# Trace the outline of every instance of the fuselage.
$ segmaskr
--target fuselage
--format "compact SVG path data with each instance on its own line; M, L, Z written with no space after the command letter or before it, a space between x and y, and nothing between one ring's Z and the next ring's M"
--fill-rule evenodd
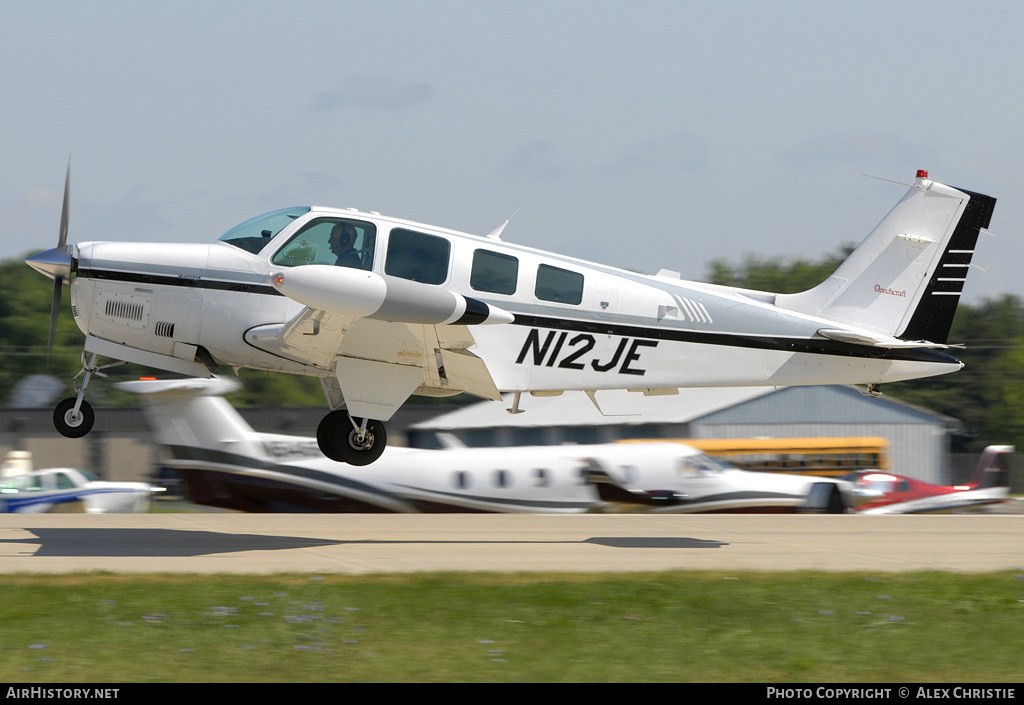
M622 510L645 511L640 505L601 502L594 485L587 479L588 469L595 461L609 478L620 485L674 492L680 500L650 511L677 513L724 512L792 513L807 503L812 484L823 479L748 472L720 464L693 449L669 443L627 447L619 445L492 448L433 450L390 448L370 467L343 466L322 457L313 439L252 433L232 444L229 451L164 444L168 464L187 480L191 499L199 503L257 512L275 511L444 513L579 513Z
M949 512L1000 503L1009 497L1009 486L981 486L977 483L957 486L947 486L935 485L911 478L877 471L865 471L848 478L852 484L852 492L857 498L857 512L865 514L891 514Z
M0 479L0 513L44 513L54 511L96 513L130 513L145 512L149 506L150 496L156 489L144 483L134 482L108 482L83 471L72 468L52 468L13 475Z
M835 322L775 306L773 295L684 281L669 273L647 276L482 237L350 210L298 207L252 220L211 244L84 243L77 246L77 275L71 281L74 318L94 351L128 360L131 349L148 353L132 361L194 375L207 363L330 377L335 374L334 357L322 359L262 343L260 331L292 321L306 306L273 287L270 277L312 264L335 265L322 231L337 221L356 224L362 237L361 268L384 294L384 304L376 312L349 320L338 355L374 359L374 340L386 339L390 355L402 364L428 366L436 350L412 332L431 320L432 291L450 292L471 303L512 314L512 323L472 326L473 354L482 359L500 391L544 391L625 388L667 392L680 387L887 382L946 373L963 366L954 358L936 350L869 347L823 337L818 330L842 328ZM452 392L425 373L418 394ZM388 304L392 291L405 297Z

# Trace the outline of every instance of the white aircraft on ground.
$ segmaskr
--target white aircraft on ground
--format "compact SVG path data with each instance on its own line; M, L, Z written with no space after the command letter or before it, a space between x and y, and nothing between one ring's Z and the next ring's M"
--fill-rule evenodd
M385 422L413 394L436 396L465 392L491 400L514 391L511 412L520 412L520 393L552 394L583 389L597 405L597 390L627 389L649 394L676 394L682 387L864 384L874 394L881 383L955 372L963 363L943 351L980 230L988 227L996 199L934 182L921 170L906 194L834 274L817 287L798 294L780 294L684 281L668 270L648 276L503 242L500 227L486 238L349 209L298 207L267 213L233 228L213 244L68 243L68 181L57 248L27 258L28 265L55 279L50 328L51 345L64 282L70 282L73 316L85 336L81 387L54 410L55 425L62 434L78 438L90 430L95 416L83 395L103 356L196 377L210 377L217 368L251 368L319 377L330 409L317 430L318 448L331 459L360 465L374 462L386 444Z
M390 447L372 467L341 465L322 456L314 438L256 433L221 395L238 388L238 382L217 376L211 379L145 380L118 383L118 387L138 394L155 439L165 454L164 466L175 471L187 483L189 498L199 504L253 512L519 512L576 513L643 509L666 512L844 512L852 498L849 484L840 480L744 471L724 464L688 446L676 443L619 444L432 450Z
M151 496L159 492L165 489L138 482L118 482L104 481L90 472L74 468L53 468L33 470L29 454L13 450L5 460L0 475L0 513L86 512L91 514L110 513L145 513L148 509Z

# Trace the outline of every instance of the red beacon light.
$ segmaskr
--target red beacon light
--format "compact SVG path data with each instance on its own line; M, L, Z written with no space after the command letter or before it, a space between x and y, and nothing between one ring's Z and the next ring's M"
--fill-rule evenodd
M917 178L924 178L924 179L928 178L928 171L919 169L916 173Z

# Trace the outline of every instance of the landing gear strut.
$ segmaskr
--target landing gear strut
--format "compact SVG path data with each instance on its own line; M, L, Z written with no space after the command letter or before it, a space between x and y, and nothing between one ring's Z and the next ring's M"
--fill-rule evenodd
M380 421L365 418L357 420L353 418L344 410L335 410L326 415L319 425L317 432L317 442L324 455L333 460L359 466L368 465L379 458L387 444L387 436L384 424Z
M82 369L71 382L76 388L76 396L66 399L59 403L55 409L53 418L55 427L59 433L66 437L73 438L80 438L86 435L92 429L95 419L95 415L90 404L84 400L84 394L92 375L107 376L99 370L125 363L121 361L102 366L96 364L97 357L95 353L89 355L87 360L83 351L82 360ZM77 388L74 379L84 374L81 388Z

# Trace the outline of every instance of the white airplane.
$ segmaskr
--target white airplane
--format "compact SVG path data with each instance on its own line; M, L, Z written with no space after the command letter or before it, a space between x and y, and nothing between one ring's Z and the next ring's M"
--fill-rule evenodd
M118 387L139 394L150 429L166 457L163 465L177 472L188 486L190 499L199 504L253 512L505 512L579 513L600 511L725 512L844 512L852 498L849 484L839 480L743 471L724 464L688 446L676 443L620 444L431 450L389 447L372 467L341 465L321 455L314 438L256 433L221 395L237 388L238 382L216 376L212 379L146 380L118 383Z
M151 496L165 489L138 482L105 482L90 472L74 468L53 468L33 470L30 462L19 458L12 463L5 459L0 477L0 513L35 513L83 511L90 514L111 513L134 513L147 511Z
M81 387L54 410L55 426L66 436L79 437L90 431L95 415L83 396L92 376L102 373L101 356L197 377L210 377L217 368L252 368L319 377L331 410L317 428L318 447L331 459L359 465L374 462L386 444L385 422L412 395L442 396L464 392L492 400L513 391L512 413L522 412L520 395L584 390L597 405L597 390L627 389L649 394L675 394L684 387L828 384L864 384L874 394L881 383L954 372L963 364L944 350L979 232L988 226L996 199L934 182L921 170L905 195L832 276L815 288L796 294L778 294L684 281L668 270L647 276L504 242L499 237L508 221L485 238L352 209L297 207L268 213L234 227L213 244L91 242L68 246L68 179L57 247L28 258L29 265L55 279L50 328L51 345L64 282L70 282L72 313L85 336Z

